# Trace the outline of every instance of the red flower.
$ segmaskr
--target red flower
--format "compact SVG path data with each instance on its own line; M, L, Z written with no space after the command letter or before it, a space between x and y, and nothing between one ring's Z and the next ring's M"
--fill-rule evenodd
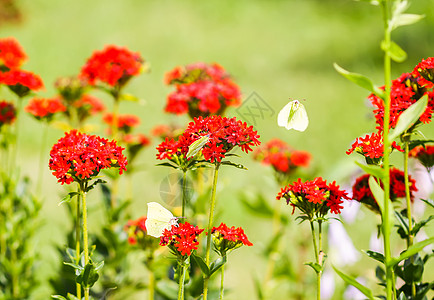
M0 39L0 64L5 66L9 69L19 68L22 64L27 58L27 57L22 48L15 38L10 37L6 38Z
M276 172L279 172L287 175L291 174L299 167L306 167L310 164L311 156L307 151L299 151L295 150L290 146L284 142L278 139L272 139L263 146L259 147L254 153L254 158L259 161L265 164L272 166Z
M179 165L179 158L186 161L191 158L186 156L192 143L201 138L207 137L207 141L201 149L204 159L212 163L221 162L227 153L237 146L247 153L252 150L250 146L256 146L260 144L258 140L259 136L252 126L248 127L247 124L233 118L229 118L218 116L212 116L205 118L199 117L190 122L186 130L177 140L165 138L167 139L157 147L158 153L156 158L161 160L166 159L172 160Z
M353 195L352 199L360 202L364 204L369 208L374 211L380 213L379 207L369 187L368 181L370 176L369 174L364 174L356 179L356 180L352 187ZM394 168L390 168L390 197L391 201L395 201L399 198L405 197L405 185L404 174L401 170ZM413 193L417 191L416 184L415 180L409 176L410 192L411 199L413 202L414 197ZM383 185L380 181L380 186L384 187Z
M414 68L413 73L415 76L419 76L423 77L426 81L427 82L423 82L423 85L429 87L433 87L434 79L434 57L430 57L426 59L424 59Z
M62 103L59 98L33 98L25 108L25 112L26 111L31 114L38 119L42 119L44 118L48 120L57 112L62 112L66 111L66 107Z
M190 117L194 118L200 116L204 117L212 115L222 115L228 106L238 106L241 101L239 87L232 81L227 73L221 66L216 64L208 65L204 63L195 63L197 64L188 65L183 68L178 67L166 74L165 82L168 84L175 84L176 90L167 97L167 103L165 111L176 114L183 114L188 112Z
M42 89L44 86L42 81L39 76L27 71L21 70L11 70L4 73L0 73L0 84L8 85L9 88L20 97L26 96L31 90L36 91Z
M249 246L253 245L248 239L244 232L244 230L240 227L236 228L233 226L229 228L226 224L222 223L217 227L213 227L211 232L213 236L213 242L215 249L221 256L225 256L227 252L240 247L243 245Z
M1 101L0 102L0 127L5 124L12 124L16 117L16 109L14 105L13 104L3 100Z
M84 94L80 99L76 100L73 104L73 106L80 109L81 110L86 111L86 114L90 116L96 114L105 110L105 107L103 103L99 99L95 97L90 95Z
M414 73L404 73L397 79L392 81L391 88L391 99L390 122L390 128L395 128L396 124L401 113L417 101L427 92L426 87L426 80L421 77L415 77ZM368 98L375 107L374 114L378 125L377 129L383 132L384 101L373 93ZM425 111L419 119L420 122L424 123L428 123L431 121L432 113L434 109L434 99L431 95L429 98L428 105Z
M126 169L127 161L125 157L122 153L123 148L118 146L115 141L109 141L98 136L81 133L75 130L71 130L62 137L58 141L51 149L50 154L49 168L53 171L53 175L57 177L59 182L69 184L75 181L79 182L89 180L98 174L100 170L113 167L119 167L119 173L122 174Z
M95 85L98 80L112 86L123 86L131 77L140 73L144 61L139 53L134 53L125 48L109 45L101 51L95 51L91 57L87 61L83 68L82 68L80 76L88 81L90 85Z
M382 134L378 132L379 133L372 133L371 135L367 135L363 138L357 138L350 149L346 151L348 155L355 151L361 154L366 157L373 159L382 158L384 153L383 154L384 149L383 138ZM394 142L392 144L392 149L396 149L399 151L403 152L402 148Z
M291 204L294 208L298 208L306 215L311 217L315 214L322 216L326 215L329 210L334 214L338 214L341 212L343 200L350 200L346 192L340 189L336 182L329 184L319 176L312 181L301 182L300 178L295 182L286 186L278 193L277 200L285 197L287 204Z
M418 146L412 149L409 153L409 157L413 157L419 160L423 166L427 167L425 168L431 169L434 165L434 145L425 145L423 146Z
M193 250L197 250L199 243L197 240L198 235L203 232L203 229L199 229L199 228L186 222L176 225L172 225L170 230L165 229L160 239L160 246L168 246L177 256L181 256L184 260L186 256L190 256Z
M137 116L128 114L124 114L126 115L117 115L117 125L118 129L126 133L130 132L132 127L135 127L139 125L140 121L140 120ZM112 113L108 113L103 117L103 121L110 126L113 126L113 122L114 122Z
M172 139L178 136L182 133L182 129L179 127L175 125L171 124L170 126L165 124L159 124L161 125L157 125L151 130L151 134L164 140L167 138Z

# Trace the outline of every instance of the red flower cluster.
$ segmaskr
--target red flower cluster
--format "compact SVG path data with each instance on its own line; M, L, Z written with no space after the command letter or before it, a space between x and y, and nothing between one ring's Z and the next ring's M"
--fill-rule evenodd
M366 135L363 139L362 137L357 138L350 149L346 151L348 155L355 151L363 155L364 156L372 159L381 158L383 157L384 146L383 141L383 137L381 133L377 132L370 135ZM392 148L402 152L403 151L400 146L393 142L392 144Z
M390 122L390 127L394 129L401 113L421 98L424 94L428 94L429 99L427 108L426 109L419 119L420 122L425 123L429 123L431 120L432 114L434 110L434 94L428 91L433 85L420 76L415 76L419 73L416 71L412 73L404 73L397 79L392 81L391 88L391 99ZM379 97L372 93L368 98L375 107L374 113L376 120L378 131L383 131L384 105L384 101Z
M137 243L137 241L142 239L147 235L147 231L145 223L147 218L145 217L141 217L135 220L129 220L125 226L124 229L128 234L128 242L132 245L138 244Z
M369 187L369 182L368 182L370 175L368 174L364 174L356 179L356 180L352 187L353 195L352 199L360 202L364 204L369 208L374 211L380 213L379 207ZM401 170L394 168L390 168L390 197L391 201L395 201L399 198L405 197L405 180L404 174ZM417 191L416 184L415 180L409 176L409 180L411 200L413 200L414 196L413 193ZM379 184L383 187L382 183Z
M284 197L287 203L292 205L294 209L299 208L302 212L308 216L313 216L314 213L319 213L320 217L326 215L329 209L332 213L337 214L341 212L343 200L348 200L350 199L345 191L340 190L338 185L334 182L329 184L320 177L318 177L311 181L301 182L301 179L293 183L288 185L281 189L277 196L277 201Z
M170 113L179 114L188 113L192 118L200 116L204 117L212 115L222 115L228 106L238 106L241 101L241 94L239 88L230 78L222 66L215 64L196 63L183 67L185 68L177 67L166 75L165 80L167 84L174 84L177 90L168 95L165 111Z
M15 38L10 37L6 38L0 39L0 70L2 65L8 68L8 69L12 69L19 68L22 64L27 58L27 57L23 50L21 46L16 40Z
M175 160L180 157L188 159L186 156L189 150L189 146L200 138L207 137L208 139L205 145L201 149L204 159L212 163L219 162L225 157L225 154L232 150L236 146L240 147L242 151L247 153L252 150L251 146L256 146L260 144L258 140L259 136L252 126L248 127L247 124L233 118L229 118L218 116L211 116L206 118L199 117L190 122L184 133L179 137L177 141L167 139L157 147L158 153L156 158L162 160L164 159Z
M58 178L58 182L69 184L75 181L80 182L89 180L98 174L100 170L113 167L119 167L121 175L125 169L126 171L127 159L122 153L123 148L118 146L115 141L109 141L98 136L81 133L74 130L67 133L54 144L50 152L49 168L53 171L53 175Z
M64 106L59 98L33 98L25 108L25 110L39 120L44 119L50 120L56 112L62 112L66 111L66 107Z
M81 98L75 101L74 100L73 106L78 109L83 114L87 114L85 115L90 116L96 114L105 110L105 107L103 103L99 99L95 97L90 95L84 94Z
M176 225L172 225L170 230L165 229L162 236L160 238L160 246L167 246L178 256L190 256L192 251L198 249L199 242L198 242L197 238L203 231L203 230L186 222Z
M140 145L143 147L149 145L151 141L148 137L143 134L137 134L135 135L131 134L127 134L123 136L123 142L130 145Z
M42 89L44 86L42 80L39 76L32 73L32 72L21 70L11 70L4 73L0 73L0 84L5 84L15 93L20 97L27 95L31 90L36 91Z
M131 131L131 128L138 126L140 122L140 120L137 116L133 115L126 114L124 115L117 115L117 126L119 130L128 133ZM112 113L108 113L103 117L103 121L110 126L113 126L114 120L113 115Z
M13 104L3 100L1 101L0 102L0 127L5 124L12 124L16 117L16 109L14 105Z
M217 227L213 227L211 232L213 236L213 242L215 249L221 256L225 256L228 251L241 247L242 245L251 246L253 245L248 239L244 232L244 230L240 227L236 228L233 226L229 228L226 224L222 223Z
M434 82L434 57L430 57L426 59L424 59L414 68L413 73L417 78L417 76L421 76L427 81L422 83L425 86L433 87L432 86Z
M418 146L412 149L409 153L409 157L413 157L419 160L422 165L428 169L431 169L434 165L434 145L426 145L422 146Z
M279 139L272 139L263 146L256 149L254 153L254 159L258 160L265 164L272 166L275 171L288 174L293 172L297 167L306 167L310 164L311 156L307 151L299 151L295 150L290 146L286 143Z
M163 124L159 124L161 125L157 125L152 129L151 133L153 136L158 137L163 140L167 139L165 138L173 139L177 137L182 133L182 129L179 127L173 124L169 125Z
M123 86L131 77L140 73L144 61L140 54L129 51L128 49L110 45L105 48L101 51L95 51L91 57L87 61L81 71L80 77L86 79L91 85L95 85L98 80L112 86Z

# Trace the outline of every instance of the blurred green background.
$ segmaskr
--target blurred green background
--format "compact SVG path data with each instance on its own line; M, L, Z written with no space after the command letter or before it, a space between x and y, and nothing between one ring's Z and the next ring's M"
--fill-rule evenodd
M53 83L57 77L77 74L91 53L109 44L123 46L140 53L151 66L151 73L142 75L132 81L125 90L143 100L138 103L126 102L121 103L121 113L136 113L142 120L139 131L147 134L155 124L170 123L185 124L189 119L163 113L165 99L171 88L163 84L164 73L176 66L201 61L219 63L232 75L241 88L244 100L254 92L275 111L256 120L255 125L264 143L274 137L278 137L300 150L307 150L313 154L313 167L319 176L349 186L351 176L358 170L354 164L355 155L348 157L345 153L355 138L374 131L374 120L366 99L367 92L347 81L334 71L332 64L336 62L346 69L368 75L377 85L383 85L382 72L382 53L379 47L382 37L382 22L380 9L362 2L343 0L265 1L239 0L177 1L113 0L73 1L22 0L16 2L22 13L22 21L14 24L1 24L0 37L13 36L20 42L29 58L24 68L38 74L44 79L46 89L38 95L50 97L54 95ZM248 167L248 171L226 168L221 172L218 206L221 210L220 219L230 224L243 227L256 247L239 249L231 256L226 278L227 286L231 290L226 299L253 299L254 291L251 273L260 274L265 268L257 253L270 235L271 224L246 213L237 199L241 189L254 193L261 190L272 202L279 188L273 183L272 172L244 154L239 161ZM403 64L393 64L393 77L412 69L423 58L434 55L434 0L414 0L409 12L426 15L420 23L396 30L393 39L408 52L408 58ZM42 279L53 273L58 264L52 244L63 244L64 208L56 206L65 190L46 169L44 176L43 213L43 226L37 243L45 252L39 266L42 271ZM134 218L146 214L146 201L160 201L160 183L170 173L168 169L155 167L155 147L158 141L154 140L153 146L146 149L140 159L145 169L134 177ZM41 124L27 116L23 116L19 155L22 174L36 178L42 134ZM277 114L290 98L303 99L311 122L308 129L302 133L277 127ZM356 248L367 249L370 233L375 230L377 220L367 213L348 229L357 235L355 240ZM46 159L51 146L64 132L50 128ZM424 125L422 130L428 138L433 138L434 125ZM46 286L38 291L39 299L47 299L50 292ZM231 108L226 115L241 117L238 110ZM95 94L106 100L106 106L111 107L111 101L105 95ZM364 257L361 266L376 265ZM96 212L90 230L100 221ZM401 164L399 157L395 163Z

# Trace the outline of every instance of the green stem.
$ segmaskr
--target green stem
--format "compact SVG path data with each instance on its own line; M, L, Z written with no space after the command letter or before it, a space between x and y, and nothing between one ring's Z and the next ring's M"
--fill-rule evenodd
M395 299L394 292L394 277L393 268L389 263L391 259L391 250L390 241L392 220L390 220L390 215L389 210L394 208L389 208L390 188L390 183L389 150L390 146L389 135L390 113L391 99L390 91L391 79L391 59L389 51L385 51L384 60L385 99L385 106L383 128L384 158L384 170L383 178L384 194L384 209L382 213L382 228L384 239L384 251L386 267L386 294L387 300ZM386 49L390 49L391 41L391 31L389 27L389 18L390 0L381 1L383 14L384 32L384 44Z
M116 87L112 94L114 98L113 111L112 113L113 115L111 130L113 140L118 141L118 126L119 104L119 98L120 92ZM118 177L114 177L112 184L111 203L111 208L114 209L117 205L116 201L118 193Z
M40 195L41 193L44 171L46 167L46 162L44 162L44 158L46 154L46 150L45 150L47 142L48 124L48 122L44 122L41 143L40 155L39 162L39 174L37 182L37 194Z
M155 277L153 272L151 270L149 273L149 287L148 292L149 296L149 300L154 300L154 296L155 282Z
M408 172L409 145L409 142L407 137L405 135L404 140L405 138L404 147L404 171L405 189L407 209L408 227L407 248L413 245L413 237L412 230L413 229L412 222L412 212L411 201ZM411 282L412 297L414 298L416 295L416 287L414 282ZM411 259L412 263L414 260L413 256L412 255Z
M223 299L224 291L224 269L225 265L223 264L221 268L221 277L220 294L220 298L218 299L222 300Z
M80 207L81 196L80 189L77 197L76 210L75 230L76 248L76 264L79 265L80 261L81 254L80 241L80 228L81 230L80 221L81 212ZM81 300L81 285L78 283L76 283L76 290L77 298Z
M312 235L313 242L315 255L316 263L319 264L320 264L319 259L319 253L316 239L316 235L315 233L313 220L310 220L310 224ZM321 272L317 272L316 270L317 278L317 300L320 300L321 296L320 292L321 278Z
M184 300L184 285L186 270L186 265L184 260L181 265L182 270L181 271L182 274L180 279L179 282L178 296L178 300Z
M15 135L13 141L13 142L10 148L11 150L10 161L9 170L9 174L14 171L17 165L17 161L18 143L21 119L20 114L21 116L21 110L23 99L24 98L19 97L17 103L16 112L15 131Z
M186 171L183 171L182 189L182 222L184 222L185 215L186 199Z
M211 239L211 232L213 225L213 221L215 205L216 186L217 184L218 172L220 164L218 163L214 167L213 184L212 189L211 202L209 216L209 220L207 230L207 234L206 255L206 259L205 261L207 266L209 267L210 263L210 259ZM203 300L207 300L208 289L209 277L205 275L204 279Z
M88 227L87 216L86 195L85 186L80 185L80 189L81 187L82 203L83 227L83 245L84 251L85 267L89 262L89 255L88 234ZM87 288L84 288L84 292L85 300L89 300L89 287L85 287ZM85 182L84 185L88 185Z

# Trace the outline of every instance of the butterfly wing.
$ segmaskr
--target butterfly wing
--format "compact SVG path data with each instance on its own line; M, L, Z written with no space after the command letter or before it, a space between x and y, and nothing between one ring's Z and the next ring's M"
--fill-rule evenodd
M309 122L306 110L303 104L298 101L299 100L295 100L290 102L279 112L278 117L278 126L284 127L288 130L293 129L299 131L305 131L307 127Z
M147 218L145 224L147 231L148 235L156 237L160 237L165 229L170 229L173 224L173 220L176 220L176 219L171 212L159 204L155 202L151 202L147 204L148 208Z

